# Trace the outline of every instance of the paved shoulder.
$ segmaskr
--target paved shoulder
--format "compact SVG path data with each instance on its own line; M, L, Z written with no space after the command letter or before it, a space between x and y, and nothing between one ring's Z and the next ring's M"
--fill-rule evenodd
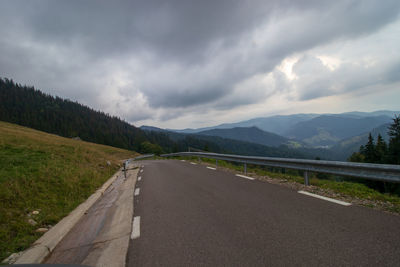
M131 221L133 214L133 190L138 170L130 168L126 180L122 172L109 188L105 191L103 195L87 212L63 239L57 246L46 261L49 264L82 264L88 266L125 266L126 256L130 238L131 228Z

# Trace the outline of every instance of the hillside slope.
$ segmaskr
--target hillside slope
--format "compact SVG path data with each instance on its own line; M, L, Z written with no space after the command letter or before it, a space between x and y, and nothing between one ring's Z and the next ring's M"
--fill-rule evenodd
M354 136L353 137L341 140L341 141L330 149L334 152L339 156L341 160L346 160L350 157L353 152L358 152L361 145L365 145L368 141L368 136L370 132L376 142L379 133L387 143L389 139L388 132L388 128L391 124L385 124L373 129L369 132L364 133L360 135Z
M0 260L12 253L23 250L41 235L34 231L39 228L55 224L89 196L107 180L119 167L123 159L134 157L137 153L104 145L100 145L58 136L0 121L0 250ZM37 225L32 225L27 221L33 219ZM33 215L31 211L39 211L39 215Z
M147 126L142 126L141 129L149 132L154 131L161 132L177 143L177 151L187 151L189 147L199 150L206 150L211 152L255 156L277 157L292 158L311 158L320 157L326 159L333 159L323 151L314 149L310 149L303 152L297 149L292 148L284 144L277 146L268 146L247 141L211 135L178 133L176 132L165 130L159 128Z
M154 132L148 134L136 127L118 118L90 108L75 102L46 94L32 87L22 86L10 80L0 78L0 121L5 121L25 126L66 137L79 137L83 140L96 143L127 149L138 151L142 149L141 145L145 141L158 144L163 147L165 151L169 151L175 144L164 135Z
M383 124L391 122L391 118L387 116L383 116L365 117L357 118L328 115L323 115L310 120L298 123L289 130L284 136L301 140L312 146L327 146L335 144L343 139L362 134L371 130L376 127L378 127Z
M224 138L226 138L248 142L269 146L277 147L286 143L290 140L286 138L273 133L263 131L256 127L237 127L230 129L215 129L204 131L197 133L199 135L218 136Z

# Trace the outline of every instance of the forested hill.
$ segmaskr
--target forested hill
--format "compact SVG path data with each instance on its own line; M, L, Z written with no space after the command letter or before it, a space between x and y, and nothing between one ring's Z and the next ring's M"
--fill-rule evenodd
M246 155L305 158L311 158L315 155L304 153L283 146L279 147L272 147L236 140L198 135L174 134L179 136L170 137L170 133L153 131L144 131L116 117L92 109L79 103L46 94L32 87L19 85L11 80L0 78L0 120L13 123L66 137L78 137L83 140L136 151L142 153L165 153L181 151L185 151L190 147L221 153L230 153Z
M151 133L147 133L118 118L92 109L79 103L48 95L32 87L22 86L15 83L11 80L0 78L0 120L10 122L66 137L79 137L83 140L138 151L144 150L142 149L143 142L147 141L169 147L173 146L173 142L166 136L162 134Z

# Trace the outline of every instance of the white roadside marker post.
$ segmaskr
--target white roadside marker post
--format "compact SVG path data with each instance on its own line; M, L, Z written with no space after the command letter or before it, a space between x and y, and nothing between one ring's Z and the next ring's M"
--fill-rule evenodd
M304 171L304 184L307 186L309 186L309 180L308 171Z

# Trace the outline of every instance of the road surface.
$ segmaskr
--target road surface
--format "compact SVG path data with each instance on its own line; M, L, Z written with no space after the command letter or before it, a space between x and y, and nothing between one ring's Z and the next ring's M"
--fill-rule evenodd
M173 160L141 161L144 166L136 184L134 218L138 219L134 225L127 257L127 266L323 266L400 266L400 216L393 215L358 206L345 206L304 195L285 187L255 180L246 179L227 172L209 169L204 166Z

